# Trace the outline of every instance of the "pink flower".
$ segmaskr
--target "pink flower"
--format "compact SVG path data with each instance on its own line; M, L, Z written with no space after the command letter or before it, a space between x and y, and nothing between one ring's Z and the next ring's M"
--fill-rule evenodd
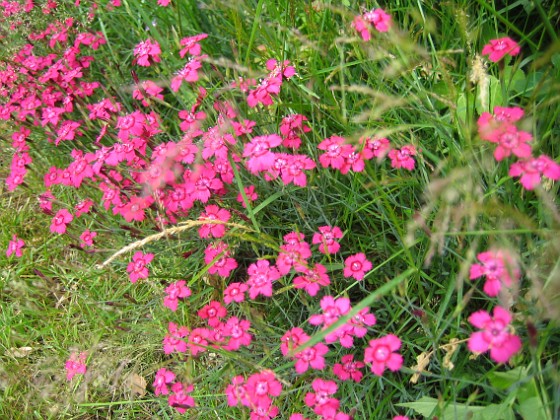
M301 328L295 327L288 331L282 336L280 348L283 355L287 356L290 354L302 344L310 338Z
M79 202L74 208L76 217L80 217L83 214L88 214L90 210L93 205L93 201L89 199L85 199L85 200Z
M497 306L494 309L492 318L487 311L481 310L471 314L468 320L474 326L482 330L471 335L468 341L468 347L471 352L478 353L483 353L489 350L491 359L499 363L505 363L515 354L520 351L522 345L519 337L511 333L509 325L511 321L511 314L504 308Z
M187 343L181 338L188 336L189 332L188 328L183 326L179 327L174 322L169 322L168 327L168 334L164 337L163 342L163 348L165 354L170 354L174 352L184 353L187 349Z
M165 290L166 295L164 298L163 304L167 307L173 311L176 311L178 307L178 299L183 299L188 297L191 295L191 291L186 285L186 280L180 280L169 285Z
M521 158L527 158L531 156L531 146L526 143L532 140L532 134L518 130L517 127L512 124L506 123L496 130L495 130L487 136L487 140L498 144L498 145L494 152L494 156L497 161L500 161L512 154Z
M65 209L60 209L53 218L50 227L50 231L54 233L64 234L66 232L67 226L73 219L73 216L69 212L69 211Z
M479 136L484 140L488 140L490 141L495 131L508 124L520 120L524 114L524 109L517 107L500 107L496 106L494 109L494 115L487 112L482 113L477 121Z
M520 177L520 182L525 189L532 190L541 182L541 177L544 176L555 181L560 179L560 165L546 155L542 155L537 158L530 158L513 163L510 167L509 171L509 175L513 177Z
M188 337L187 344L187 348L189 349L192 356L195 356L199 353L206 352L208 345L208 339L210 335L210 331L205 328L196 328L191 331Z
M88 230L85 230L80 236L80 238L82 242L80 243L80 247L84 248L88 246L92 246L93 245L93 241L97 234L96 232L92 232Z
M274 153L270 151L271 148L279 146L282 142L282 139L279 135L273 134L272 135L258 136L253 138L249 143L245 144L243 155L243 157L248 158L246 163L247 167L251 173L256 174L261 171L265 171L272 167L274 160Z
M134 254L132 261L128 264L127 269L131 283L135 283L139 279L144 279L148 277L149 273L148 268L145 266L150 263L154 257L154 254L149 253L145 254L139 251Z
M327 295L322 298L320 302L321 309L323 310L323 314L315 314L310 317L309 322L312 325L321 325L325 328L336 322L340 317L348 313L351 308L350 301L348 298L342 297L336 299L332 296Z
M295 277L293 281L294 287L297 289L303 289L311 296L316 296L321 287L327 286L330 284L330 280L328 276L326 267L318 263L313 268L309 267L302 270L302 275Z
M318 228L319 232L314 234L312 240L312 244L319 244L319 251L324 254L333 254L339 251L341 245L335 240L342 238L343 234L339 227L322 226Z
M80 354L72 353L69 359L65 362L66 377L69 382L76 374L85 374L87 369L86 365L87 353L83 352L79 353Z
M242 346L249 346L252 340L252 335L248 332L252 324L247 320L240 320L236 317L229 318L224 327L223 330L224 335L229 338L228 342L224 349L230 351L234 351L238 350Z
M364 17L359 15L354 17L354 19L351 26L360 34L361 38L365 41L369 41L371 38L371 34L369 28L370 28L370 24L363 18Z
M158 41L145 40L136 45L134 52L135 59L132 64L137 64L141 66L149 67L153 63L161 61L160 57L161 51Z
M176 409L179 413L184 414L187 408L193 407L195 406L195 402L192 396L187 394L194 390L194 386L190 385L186 386L179 382L177 382L172 385L171 389L173 394L169 396L168 400L168 404Z
M411 171L415 168L415 161L413 157L417 154L415 146L411 145L407 145L399 149L394 149L389 151L388 155L391 160L391 166L394 168L404 168Z
M476 255L481 264L473 264L470 269L470 279L473 280L483 276L487 277L483 289L488 296L494 297L498 295L501 289L503 284L507 287L511 287L514 281L518 281L520 277L520 272L516 261L514 257L506 251L502 250L490 250Z
M411 420L406 416L396 415L398 416L394 416L392 420Z
M360 382L364 374L360 371L365 365L362 361L354 361L354 355L349 354L342 357L341 362L334 365L333 368L333 372L340 380L345 381L351 379L356 382Z
M197 56L201 54L201 47L199 42L208 37L208 35L204 33L199 34L190 37L184 38L180 40L180 44L183 48L181 49L179 54L182 59L187 53L193 56Z
M373 156L380 160L385 157L391 148L389 139L384 138L365 138L365 147L372 151Z
M366 257L363 253L359 253L348 257L345 261L345 267L343 273L344 277L352 277L359 281L363 280L365 273L372 269L372 264Z
M231 384L227 386L225 392L227 399L228 406L233 407L239 405L240 403L244 406L250 407L249 395L248 397L244 376L238 375L231 379Z
M153 385L154 389L154 393L156 396L161 395L168 395L169 391L167 385L175 380L175 374L171 371L164 369L166 368L162 368L157 371Z
M248 187L244 187L244 191L247 198L249 202L253 202L254 201L258 198L258 194L255 191L255 186L252 185ZM246 204L241 193L240 192L237 196L236 201L237 201L241 204L243 208L246 208Z
M266 260L259 260L255 263L251 264L248 268L249 279L246 283L249 287L249 298L254 299L259 295L270 297L272 296L272 282L280 278L281 276L275 266L270 266L270 263Z
M323 370L325 367L325 361L324 356L329 350L325 344L321 343L317 343L316 345L307 348L298 353L294 356L296 360L295 367L296 373L301 374L307 371L310 367L316 370Z
M262 372L253 374L247 380L246 387L248 398L252 405L267 407L270 405L271 397L276 397L280 395L282 391L282 384L277 380L273 371L269 370L263 370Z
M369 346L365 351L364 358L364 362L371 364L371 371L376 375L381 376L386 368L392 371L396 371L400 369L403 363L403 359L401 355L395 352L401 348L401 340L396 336L392 334L389 334L378 339L370 340Z
M313 393L307 393L305 397L305 404L314 410L315 414L322 415L323 411L329 407L335 410L338 410L340 403L336 398L331 398L331 396L335 394L338 388L334 381L328 381L318 378L313 380L312 387L315 392Z
M228 222L231 216L230 212L225 209L221 208L216 205L209 205L205 207L205 211L201 213L199 220L203 221L207 220L211 222L216 221L220 221L226 223ZM212 237L215 238L219 238L224 236L226 228L224 224L216 223L209 223L202 225L199 229L199 236L202 238Z
M482 55L488 55L491 62L496 62L502 59L506 54L512 56L519 54L520 50L520 46L514 41L508 37L491 40L484 46L482 50Z
M13 254L17 257L21 257L22 255L22 249L25 245L24 241L20 239L14 234L11 241L9 241L7 250L6 251L6 256L9 257Z
M363 19L368 22L376 28L380 32L387 32L391 26L392 22L391 21L391 16L382 9L378 8L379 9L373 9L370 11L363 14Z
M211 301L211 302L198 311L198 316L203 319L207 319L208 325L212 327L217 327L221 323L220 319L225 317L227 314L226 308L221 305L219 301Z
M245 293L248 289L248 285L244 283L234 282L227 286L227 287L224 291L224 301L227 305L232 302L237 302L237 303L241 302L245 300Z
M205 250L205 255L204 260L207 265L209 265L208 272L210 274L217 274L223 277L228 277L233 270L237 267L237 263L235 259L230 257L230 253L228 245L223 242L217 242L219 243L209 245Z
M346 142L345 138L337 136L332 136L322 141L317 147L317 148L326 152L319 156L319 160L322 166L326 168L330 166L335 169L341 169L345 162L345 157L353 151L353 149L351 145L344 143Z

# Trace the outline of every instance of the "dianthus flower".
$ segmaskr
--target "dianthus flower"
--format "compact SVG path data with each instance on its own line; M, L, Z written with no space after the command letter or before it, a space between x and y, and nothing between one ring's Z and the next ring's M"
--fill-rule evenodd
M468 341L468 346L469 350L475 353L483 353L490 350L490 358L499 363L505 363L516 353L520 350L522 345L520 338L510 332L511 314L505 309L499 306L495 306L492 317L488 312L481 310L470 315L469 319L469 323L481 330L472 334Z
M310 317L309 322L312 325L321 325L325 328L336 322L340 317L348 313L351 308L350 301L348 298L342 297L336 299L332 296L325 296L320 300L320 305L323 312L322 314L315 314Z
M198 81L199 77L198 70L202 68L202 64L201 60L207 57L207 55L192 57L183 68L177 72L171 81L170 87L172 91L177 92L181 86L183 81L191 83Z
M304 235L296 232L292 232L284 236L284 245L280 246L280 252L277 259L277 265L279 272L283 275L287 274L293 266L297 272L306 272L308 265L307 260L311 255L311 250L309 244L304 239Z
M149 67L152 63L160 62L161 49L158 42L149 40L143 41L136 45L134 52L135 59L132 64L137 64L141 66Z
M140 251L139 251L134 254L132 261L128 264L127 269L131 283L135 283L139 279L144 279L148 277L149 271L146 265L150 263L155 255L150 253L146 254Z
M212 301L206 305L198 311L198 316L203 319L207 319L208 326L215 327L221 323L220 319L225 317L227 314L226 308L222 306L220 302L216 301Z
M354 355L349 354L342 357L341 363L336 363L333 367L333 372L340 380L345 381L351 379L356 382L360 382L363 376L363 374L360 369L361 369L366 365L360 361L354 361Z
M87 355L85 352L78 353L80 354L72 353L69 359L65 363L66 374L66 378L69 382L77 374L85 374L87 369L86 363Z
M92 232L88 229L86 229L80 236L81 244L80 242L80 247L83 248L93 245L93 241L97 234L96 232Z
M241 302L245 300L245 293L248 289L247 284L243 283L235 282L228 285L224 291L224 301L227 305L232 302L237 302L237 303Z
M272 296L272 282L280 278L281 276L275 266L271 266L268 260L258 260L257 262L250 265L247 271L249 275L249 278L246 283L249 287L249 298L254 299L259 295L270 297Z
M227 321L223 328L223 332L224 336L229 338L226 346L224 346L224 349L230 351L234 351L238 350L241 346L249 346L252 340L252 335L248 332L251 324L248 320L240 320L236 317L230 317Z
M194 407L195 403L194 398L187 394L194 390L194 385L188 385L186 386L179 382L175 382L171 387L172 394L168 397L168 404L176 409L179 413L184 414L187 408Z
M164 297L163 304L167 307L173 311L176 311L178 307L178 300L186 298L191 295L191 291L186 284L186 280L180 280L169 285L165 290L166 296Z
M60 209L53 218L51 223L50 230L51 232L56 233L62 234L66 232L67 226L73 219L73 216L65 209Z
M187 343L181 339L187 337L189 333L188 328L184 326L178 327L174 322L169 322L168 327L168 334L164 336L163 343L164 354L170 354L174 352L184 353L187 349Z
M530 142L533 138L531 134L523 131L519 131L515 125L507 123L503 125L498 129L487 135L487 140L498 144L494 152L494 156L497 161L500 161L512 154L520 158L529 158L531 155L531 146L526 142Z
M244 187L244 191L247 198L249 202L252 202L258 199L258 195L255 190L255 186L252 185L248 187ZM240 192L237 196L236 200L241 203L242 207L246 209L246 204L241 193Z
M533 157L513 163L510 167L509 171L509 175L513 177L520 177L520 182L523 187L528 190L533 190L536 186L540 184L542 176L555 181L560 179L560 165L546 155L542 155L536 158Z
M291 355L291 353L310 338L302 329L298 327L294 327L286 332L281 338L281 343L280 348L283 355L286 356Z
M474 280L485 275L486 281L483 287L484 292L489 296L494 297L498 295L503 285L510 288L515 280L516 283L520 277L520 272L515 258L509 253L503 250L491 250L477 254L477 259L481 262L472 265L470 269L470 279Z
M17 257L21 257L22 255L22 249L25 245L24 241L20 239L14 234L8 244L8 247L6 251L6 256L9 257L13 254Z
M391 166L394 168L404 168L411 171L415 168L415 161L413 157L417 154L415 146L411 145L407 145L399 149L393 149L389 151L388 156L391 160Z
M348 257L345 261L345 267L343 273L344 277L352 277L360 282L364 277L368 271L372 269L372 264L366 257L364 253L359 253Z
M351 145L344 143L346 142L345 138L338 136L332 136L322 141L317 147L317 148L326 152L319 156L319 161L324 168L331 167L335 169L341 169L345 162L345 157L353 151L353 149Z
M161 367L156 373L154 381L152 386L154 387L154 393L156 396L161 395L169 395L169 390L166 384L172 383L175 379L175 374L171 371Z
M231 215L229 211L225 209L221 208L216 205L209 205L205 207L205 211L201 213L199 220L203 221L207 220L212 221L220 221L226 223L230 219ZM199 236L202 238L212 237L215 238L219 238L224 236L226 228L224 224L212 223L202 225L199 229Z
M204 33L185 38L180 39L180 44L183 48L179 52L180 57L183 58L187 54L194 56L197 56L201 54L201 47L199 43L201 41L208 37L208 35Z
M307 393L305 397L305 404L313 410L317 415L321 415L325 409L329 407L335 410L338 410L340 404L338 399L330 397L337 392L338 387L334 381L328 381L318 378L313 380L312 385L314 392Z
M295 367L296 373L301 374L307 371L310 367L316 370L323 370L325 367L325 361L324 356L329 350L325 344L321 343L317 343L316 345L309 347L294 355L296 360Z
M401 340L396 336L392 334L389 334L383 337L369 341L369 346L365 351L364 358L364 362L371 364L371 371L376 375L381 376L386 368L392 371L396 371L400 369L403 363L403 357L398 353L394 353L401 348Z
M373 9L370 11L363 14L363 19L375 27L376 30L380 32L387 32L390 28L392 23L391 20L391 16L382 9L378 8L379 9Z
M187 346L192 356L196 356L199 353L206 352L208 345L208 339L210 335L210 331L205 328L195 328L189 334L187 342Z
M247 380L246 386L247 395L251 405L266 407L270 406L271 397L276 397L280 395L282 391L282 384L277 380L273 371L269 370L264 370L259 373L256 373L250 376Z
M228 277L231 272L237 267L237 263L235 259L230 257L230 253L228 245L222 242L219 242L215 244L210 244L205 250L205 256L204 260L206 264L211 266L207 269L209 274L217 274L223 277ZM217 260L212 263L215 258Z
M484 46L482 50L482 55L488 55L489 61L496 62L500 60L506 55L514 56L520 53L520 46L514 41L508 37L503 38L495 39L489 41L489 43Z
M299 289L303 289L311 296L315 296L318 292L322 286L328 286L330 282L326 267L321 264L317 263L314 267L310 267L302 269L302 274L294 278L293 283L295 288Z
M245 144L243 155L243 157L248 158L246 163L247 167L251 173L256 174L259 172L268 170L274 164L274 153L269 149L279 146L282 142L282 138L278 135L272 134L270 135L258 136L253 138L249 143Z
M319 232L314 234L312 240L312 244L319 244L319 251L324 254L333 254L339 251L340 245L335 239L342 239L343 233L339 227L322 226L318 228Z
M248 396L246 388L245 379L242 375L238 375L233 377L230 384L226 387L225 392L227 398L227 402L228 406L233 407L239 405L240 403L244 406L250 406L249 396Z
M521 119L524 114L524 109L517 107L501 107L495 106L492 114L486 112L482 113L477 122L479 136L484 140L491 140L494 134L494 132L504 126L508 125L508 123L513 123Z
M75 212L75 217L79 217L83 214L85 214L89 213L89 212L92 207L94 203L93 201L89 199L85 199L76 204L74 208Z

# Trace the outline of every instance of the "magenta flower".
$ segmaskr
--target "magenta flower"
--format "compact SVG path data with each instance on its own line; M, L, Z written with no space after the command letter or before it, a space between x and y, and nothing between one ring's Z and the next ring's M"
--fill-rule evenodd
M471 352L476 353L483 353L490 350L490 358L499 363L505 363L515 354L520 351L522 345L520 338L510 332L511 314L504 308L497 306L494 309L492 318L488 312L481 310L471 314L468 320L474 326L482 330L474 333L470 337L468 341L468 347Z
M326 152L319 156L319 161L324 168L331 167L335 169L341 169L345 163L345 159L353 150L352 146L346 143L346 139L339 136L332 136L322 141L317 147L317 148Z
M195 403L194 398L188 394L194 390L194 386L190 385L186 386L179 382L177 382L172 385L171 389L173 393L169 396L168 400L168 404L176 409L179 413L184 414L187 408L194 407Z
M336 240L342 238L343 234L339 227L322 226L318 228L319 232L314 234L312 240L312 244L319 244L319 251L324 254L333 254L339 251L340 245Z
M161 395L169 395L169 390L166 384L172 383L175 379L175 375L172 371L162 368L157 371L153 385L154 389L154 393L156 396Z
M149 40L143 41L136 45L134 52L135 59L132 64L137 64L141 66L149 67L153 63L162 61L160 60L161 49L158 42Z
M96 232L92 232L88 230L85 230L80 236L81 244L80 242L80 247L84 248L88 246L92 246L93 245L93 241L97 234Z
M150 263L154 257L154 254L149 253L145 254L139 251L134 254L132 261L128 264L127 269L131 283L135 283L139 279L144 279L148 277L149 271L146 265Z
M280 348L283 355L286 356L290 355L291 353L310 338L301 328L295 327L288 331L282 336Z
M87 353L83 352L79 353L80 354L72 353L69 359L65 363L66 374L66 378L69 382L77 374L85 374L87 369L86 362L87 357Z
M470 279L473 280L483 276L487 277L483 289L488 296L494 297L498 295L503 285L507 287L511 287L514 281L519 281L520 273L517 263L514 257L506 251L502 250L492 250L478 254L477 257L481 264L473 264L470 269Z
M363 19L367 22L374 26L377 31L382 32L387 32L390 28L392 24L391 16L382 9L378 8L379 9L373 9L370 11L363 14Z
M210 331L205 328L194 328L190 333L188 337L187 344L187 348L189 349L192 356L195 356L199 353L206 352L208 345L208 339L210 335Z
M366 273L372 268L372 264L366 257L363 253L359 253L348 257L345 261L345 267L343 273L344 277L352 277L359 281L363 280Z
M272 135L258 136L253 138L249 143L245 144L243 155L243 157L248 158L246 163L247 167L251 173L256 174L261 171L265 171L271 168L274 163L274 153L269 149L279 146L282 142L282 138L276 134L270 134Z
M294 278L293 282L294 288L299 289L303 289L311 296L316 296L321 287L328 286L330 282L326 267L321 264L317 263L314 267L305 268L302 272L302 274Z
M14 234L8 244L8 247L6 251L6 256L9 257L13 254L17 257L21 257L22 255L22 249L25 245L25 243L22 239L16 238L18 237Z
M389 151L388 156L391 160L391 166L394 168L404 168L411 171L415 168L415 162L414 157L417 153L415 146L411 145L407 145L399 149L393 149Z
M389 334L378 339L370 340L369 346L365 351L364 358L364 362L371 364L371 371L376 375L381 376L386 368L392 371L396 371L400 369L403 363L403 357L398 353L394 353L401 348L401 340L396 336L392 334Z
M174 322L169 322L168 327L168 334L164 336L163 343L164 354L170 354L174 352L184 353L187 349L187 343L181 339L187 337L189 333L188 328L183 326L179 327Z
M306 405L314 410L315 414L322 415L325 409L330 408L338 410L340 404L338 399L330 397L335 394L338 388L334 381L329 381L318 378L313 380L312 385L314 392L307 393L304 400Z
M279 279L281 276L275 266L271 266L268 260L258 260L257 262L250 265L248 269L249 278L246 283L249 287L249 298L254 299L259 295L270 297L272 296L272 282Z
M389 152L391 147L389 139L383 138L366 138L365 143L365 147L372 151L373 156L380 160L386 156Z
M277 380L273 371L269 370L264 370L259 373L256 373L252 375L247 379L246 388L249 401L253 405L264 407L268 407L271 401L271 397L276 397L280 395L282 391L282 384Z
M516 126L505 122L499 129L495 130L487 136L487 140L494 143L497 143L498 145L494 152L494 156L497 161L500 161L512 154L520 158L529 158L531 155L531 146L526 142L530 142L533 138L531 134L523 131L519 131Z
M341 362L334 365L333 368L333 372L340 380L345 381L351 379L356 382L360 382L363 376L363 374L360 369L361 369L366 365L360 361L354 361L354 355L349 354L342 357Z
M229 338L228 344L223 349L230 351L234 351L238 350L242 346L249 346L252 340L252 335L248 332L252 324L247 320L240 320L236 317L229 318L224 327L223 330L224 335Z
M230 384L226 387L225 392L227 399L228 406L233 407L239 405L240 403L244 406L250 407L249 395L248 397L244 376L238 375L233 377Z
M489 43L484 46L482 50L482 55L488 55L489 61L496 62L500 60L506 55L514 56L520 53L520 46L514 41L508 37L503 38L495 39L489 41Z
M255 187L252 185L248 187L244 187L244 191L247 198L250 203L258 199L258 195L255 190ZM237 201L241 204L243 208L246 208L246 204L241 193L240 192L237 196L236 201Z
M85 199L76 204L74 208L76 217L80 217L83 214L88 214L91 209L94 203L93 201L89 199Z
M231 216L230 212L226 209L220 208L216 205L209 205L205 207L205 211L201 213L199 220L203 221L207 220L211 222L217 221L227 223ZM204 238L210 237L219 238L225 236L226 227L224 224L216 223L203 224L199 229L199 237Z
M542 155L537 158L530 158L513 163L510 167L509 171L509 175L513 177L520 177L520 182L525 189L529 190L533 190L536 186L540 184L542 176L555 181L560 180L560 165L546 155Z
M204 33L185 38L180 39L180 44L183 48L179 52L180 57L183 58L187 54L194 56L197 56L201 54L201 47L199 42L208 37L208 35Z
M241 302L245 300L245 293L248 289L248 285L244 283L234 282L227 286L224 292L224 301L227 305L232 302L237 302L237 303Z
M332 296L327 295L322 298L320 302L320 305L323 311L323 314L315 314L310 317L309 322L312 325L321 325L325 328L337 321L340 317L348 313L351 308L350 301L348 298L342 297L336 299Z
M180 280L169 285L165 290L166 295L164 298L163 304L167 307L173 311L176 311L178 307L178 299L183 299L188 297L191 295L191 291L186 284L186 280Z
M298 353L294 356L296 360L295 367L296 373L301 374L307 371L310 367L316 370L323 370L326 364L325 361L324 356L329 350L325 344L321 343L317 343L315 346L309 347Z
M226 308L222 306L220 302L216 301L212 301L206 305L197 312L198 316L202 319L206 319L209 326L213 327L217 327L221 323L220 319L225 317L227 314Z
M73 219L73 216L69 212L69 211L65 209L60 209L53 218L50 227L50 231L54 233L64 234L66 232L67 226Z
M509 123L513 123L521 119L524 114L524 109L517 107L499 107L495 106L493 115L487 112L482 113L477 122L479 135L481 139L491 141L495 131L506 125Z
M230 257L230 253L228 245L223 242L217 242L219 243L209 245L205 250L205 255L204 260L207 265L209 265L208 272L210 274L217 274L223 277L228 277L233 270L237 267L237 263L235 259ZM216 261L212 261L216 259Z

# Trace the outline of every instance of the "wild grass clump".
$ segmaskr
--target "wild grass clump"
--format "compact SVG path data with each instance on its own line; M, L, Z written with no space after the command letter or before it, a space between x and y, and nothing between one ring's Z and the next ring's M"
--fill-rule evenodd
M1 417L156 417L285 419L440 418L557 418L560 407L558 368L560 261L557 146L558 122L558 12L552 1L510 5L481 2L367 2L356 7L347 2L193 2L116 0L108 2L3 2L0 120L5 131L0 219L2 312L0 382L3 395Z

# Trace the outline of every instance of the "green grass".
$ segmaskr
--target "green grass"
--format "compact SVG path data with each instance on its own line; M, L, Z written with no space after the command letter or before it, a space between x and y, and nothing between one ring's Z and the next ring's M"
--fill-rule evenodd
M84 30L101 31L109 41L97 51L87 51L96 58L87 76L104 84L99 97L113 96L130 112L138 108L131 95L134 84L130 71L168 87L174 72L185 64L178 54L180 38L204 32L209 35L202 45L212 64L205 64L201 84L212 98L234 102L240 117L256 119L255 135L276 133L282 117L290 113L306 114L313 131L303 136L302 151L318 162L317 144L330 135L342 135L356 144L361 136L387 136L395 147L411 143L421 150L415 171L391 170L387 162L369 161L364 172L347 175L319 168L308 175L308 189L269 181L237 169L230 193L215 202L232 211L233 221L247 227L227 232L239 265L234 281L246 281L246 268L258 258L274 259L285 233L301 231L308 239L323 224L343 229L342 254L314 259L328 267L332 282L327 294L350 297L354 308L370 306L378 322L351 352L361 357L368 340L393 332L402 339L403 369L379 378L368 372L361 383L338 382L341 410L360 418L390 418L398 414L414 417L465 418L467 408L477 413L474 418L560 418L560 378L558 374L560 261L558 185L553 182L534 192L525 191L508 174L508 164L492 159L493 146L481 141L476 133L476 118L496 106L522 106L525 110L524 129L533 133L535 151L558 158L560 64L557 2L397 1L387 3L395 29L366 43L359 40L349 25L360 9L345 2L243 1L176 2L164 9L152 1L122 0L122 6L110 11L101 6L94 21L88 22L84 5L78 13L66 3L51 17L36 13L30 22L42 28L53 19L74 16ZM123 247L157 232L156 205L145 222L130 224L102 209L100 191L90 182L78 190L55 185L56 208L71 208L84 196L94 199L98 210L73 222L67 236L49 233L50 216L39 212L36 196L44 191L43 175L51 165L67 166L72 148L93 152L98 126L93 121L82 138L53 147L39 127L33 127L31 154L34 160L25 184L14 192L0 189L0 248L5 249L13 234L27 241L22 259L0 257L0 418L171 418L177 415L163 397L155 397L151 386L156 370L171 367L184 382L194 383L197 407L186 412L187 419L248 419L248 411L227 407L224 391L232 376L271 368L284 383L284 392L275 402L282 418L306 410L303 400L315 376L333 380L330 368L296 375L291 362L280 354L280 339L287 329L300 326L313 336L308 346L323 339L326 333L311 329L306 319L319 311L319 300L293 288L290 274L279 281L273 297L228 307L229 314L252 321L253 344L236 352L212 349L197 358L163 355L161 343L170 321L193 328L201 325L195 312L211 300L220 300L227 281L206 273L203 242L194 228L145 245L141 250L155 254L148 279L131 285L126 270L132 252L101 269L97 265ZM499 301L483 294L480 283L468 280L468 271L477 254L493 246L509 247L518 255L523 274L518 295L513 297L514 326L524 342L523 351L501 367L484 355L474 359L464 343L473 330L466 318L477 309L491 310ZM290 60L298 75L285 83L273 106L255 111L228 84L239 77L263 77L266 59ZM491 39L507 35L522 44L521 56L488 66L490 81L487 104L470 78L473 57ZM176 111L192 107L198 93L185 86L175 94L166 89L164 102L151 105L161 115L163 131L156 141L176 141L182 136ZM148 68L132 67L134 45L148 37L161 43L162 63ZM363 251L375 266L362 283L341 277L344 257ZM184 278L194 293L174 314L161 305L166 285ZM72 351L88 351L88 373L66 382L64 364ZM260 199L244 212L234 198L247 185L255 185ZM78 235L87 227L98 232L96 253L80 250ZM410 381L420 354L430 359L416 384ZM327 359L330 367L349 351L333 344ZM2 42L12 47L1 55L6 60L21 37L17 32ZM145 393L131 391L131 380L141 377L147 382ZM0 158L3 177L9 172L11 151ZM5 123L2 144L9 151L11 127ZM203 106L213 124L217 115L209 99ZM87 119L88 110L78 105L75 119ZM199 203L189 217L198 218ZM366 1L367 10L380 5ZM459 346L449 352L454 339Z

